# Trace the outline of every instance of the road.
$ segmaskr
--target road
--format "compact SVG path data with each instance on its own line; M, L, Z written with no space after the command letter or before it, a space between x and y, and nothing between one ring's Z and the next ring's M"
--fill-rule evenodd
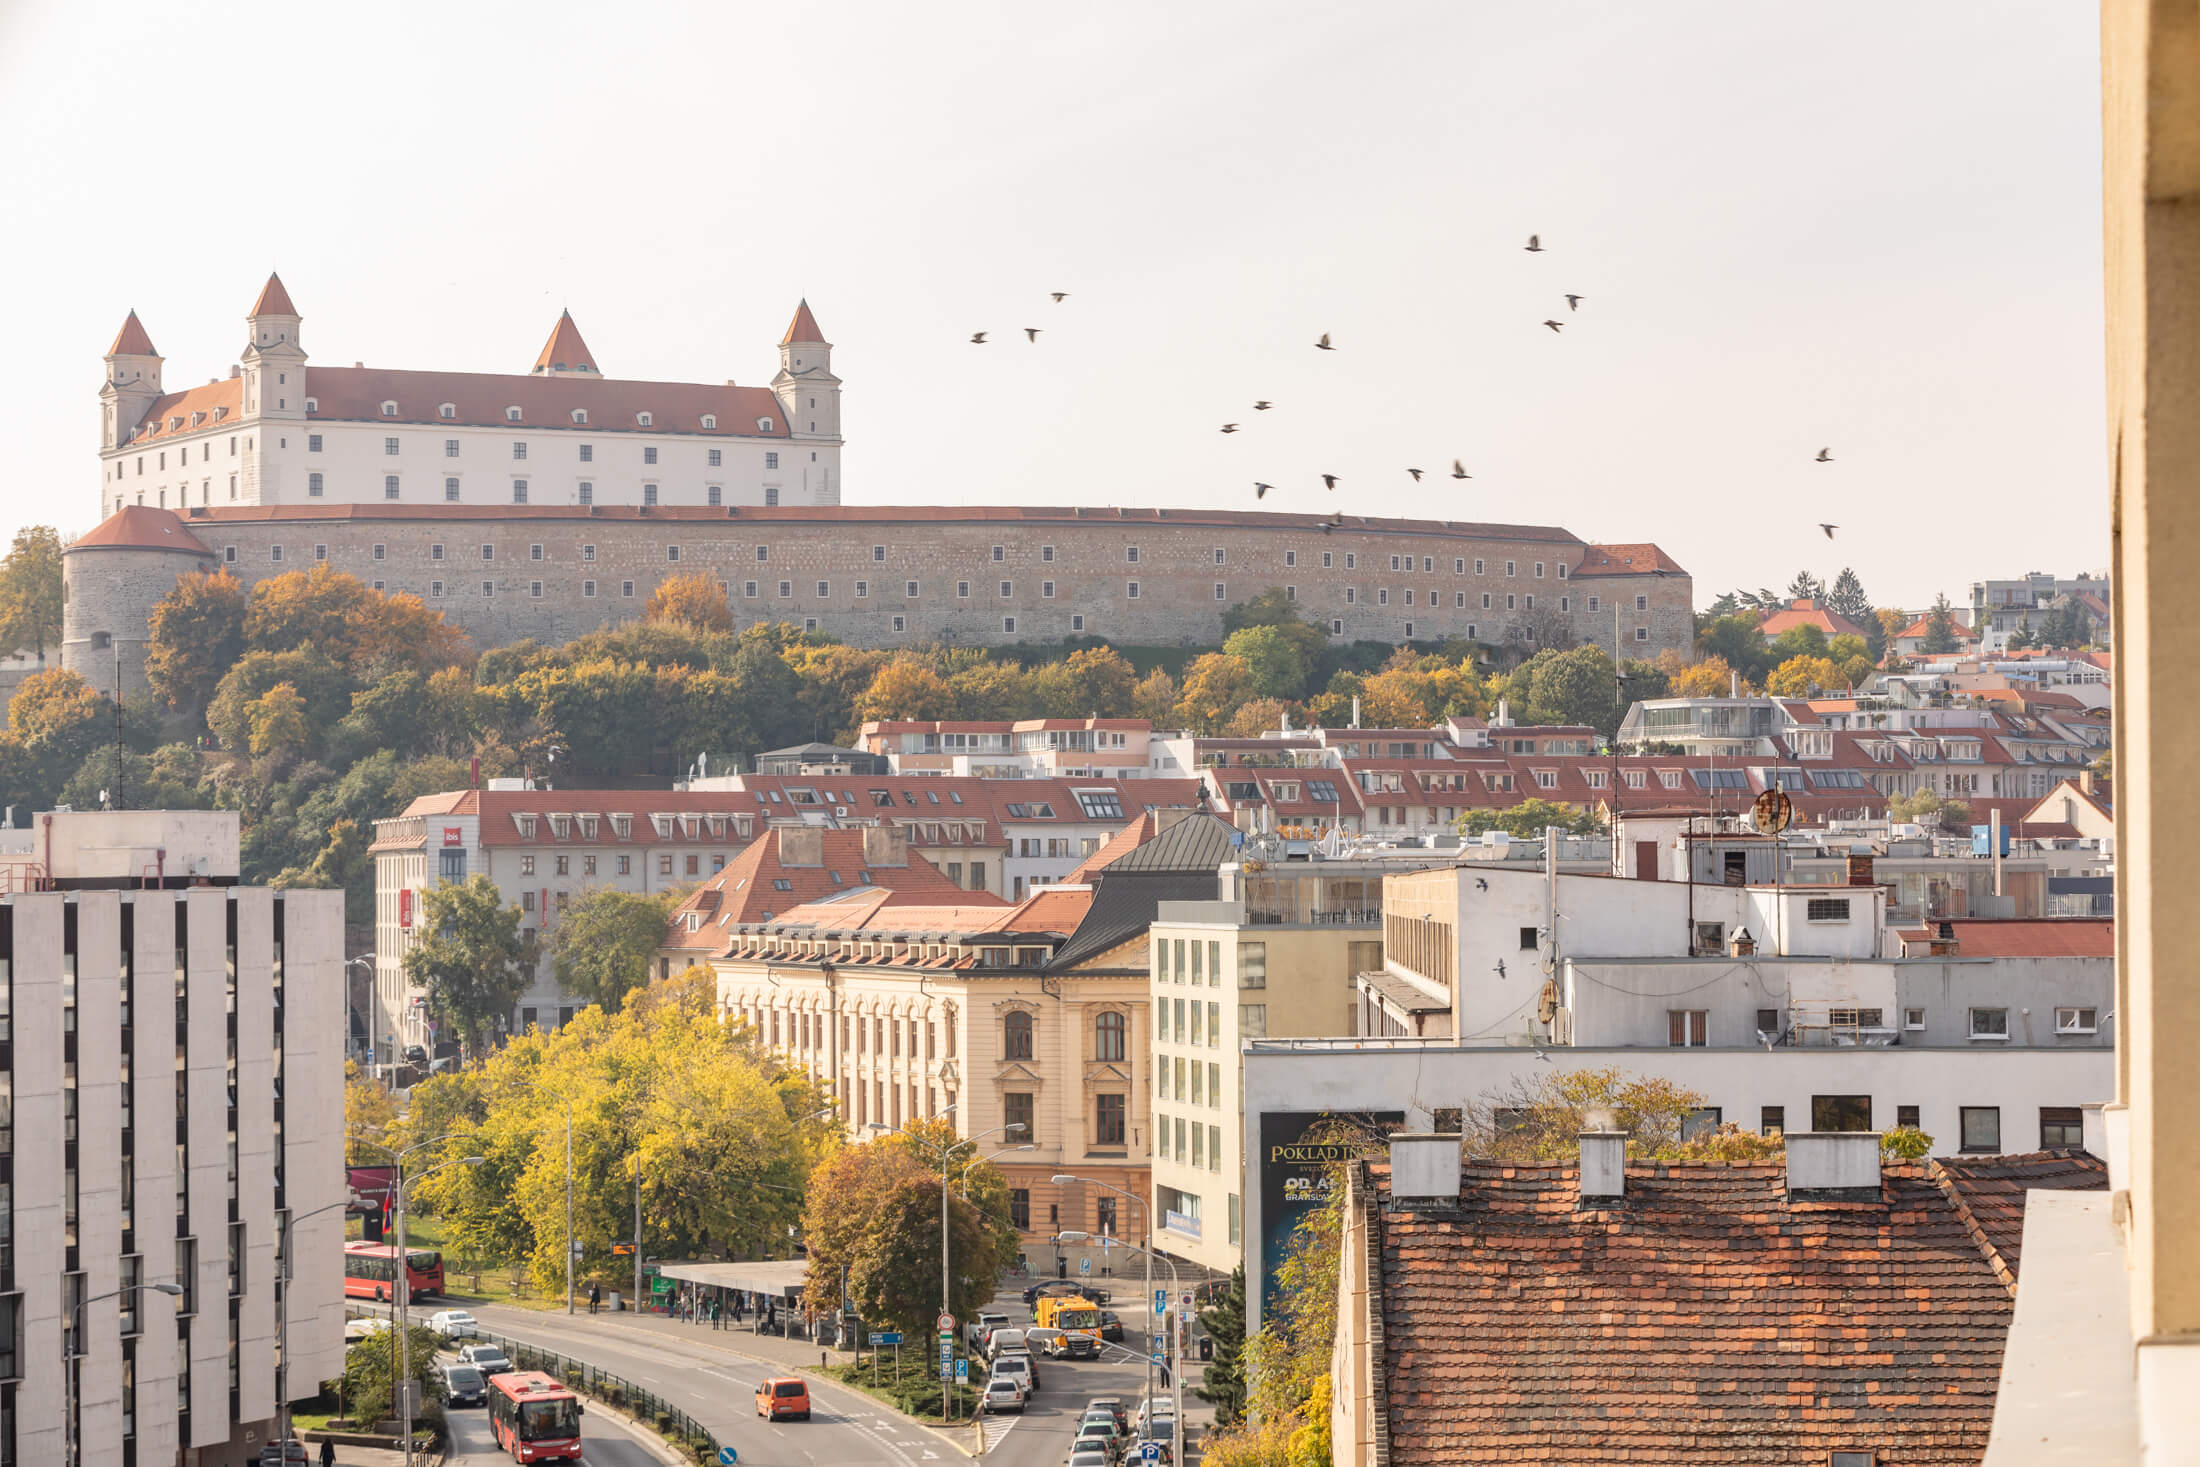
M637 1440L633 1429L609 1422L599 1412L583 1416L584 1461L591 1467L664 1467L665 1458ZM487 1467L493 1463L510 1463L511 1459L496 1446L485 1409L457 1408L447 1412L453 1451L446 1462L474 1467Z

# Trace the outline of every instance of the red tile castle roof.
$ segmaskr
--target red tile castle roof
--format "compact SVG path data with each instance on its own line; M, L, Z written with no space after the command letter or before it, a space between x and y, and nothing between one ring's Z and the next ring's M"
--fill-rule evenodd
M539 355L534 367L535 373L576 371L600 375L600 370L568 311L563 313Z
M271 272L267 282L248 314L248 318L270 315L299 316L278 274Z
M133 309L128 314L107 354L108 356L129 355L158 356L157 352L146 331Z
M1573 569L1572 575L1610 575L1685 574L1684 570L1656 545L1647 543L1634 544L1592 545L1583 561Z
M781 345L800 343L828 344L805 298L801 301L782 341Z
M73 541L67 548L70 552L93 549L127 549L173 551L213 558L214 553L195 536L176 515L166 509L142 506L128 506L111 515L96 528Z

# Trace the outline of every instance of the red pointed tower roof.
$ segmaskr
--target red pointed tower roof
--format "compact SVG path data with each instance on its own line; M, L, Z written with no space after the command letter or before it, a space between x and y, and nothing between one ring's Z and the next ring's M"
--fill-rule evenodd
M268 315L297 316L297 312L278 274L272 271L261 293L248 313L248 319Z
M112 356L126 355L157 356L157 351L133 309L129 313L107 355Z
M600 375L600 370L567 310L554 328L534 366L533 373L583 372Z
M825 343L826 339L818 326L805 298L801 302L780 345L799 343Z

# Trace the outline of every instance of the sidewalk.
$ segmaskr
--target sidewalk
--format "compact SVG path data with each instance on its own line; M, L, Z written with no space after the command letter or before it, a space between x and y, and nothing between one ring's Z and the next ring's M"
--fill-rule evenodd
M852 1352L822 1346L808 1340L754 1332L751 1319L740 1322L722 1319L720 1327L680 1320L666 1315L644 1312L604 1312L591 1316L582 1308L569 1318L561 1312L547 1313L514 1310L507 1314L500 1310L498 1317L518 1326L526 1315L574 1326L644 1333L689 1344L710 1346L762 1362L790 1369L816 1369L822 1364L844 1365L856 1359Z

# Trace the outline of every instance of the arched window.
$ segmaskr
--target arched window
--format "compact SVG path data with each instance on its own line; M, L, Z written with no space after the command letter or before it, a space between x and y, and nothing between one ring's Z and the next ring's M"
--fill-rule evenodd
M1102 1012L1095 1018L1094 1053L1096 1060L1121 1061L1126 1058L1127 1051L1125 1015L1115 1012Z
M1004 1024L1004 1058L1011 1060L1032 1060L1034 1056L1034 1026L1031 1014L1018 1011L1007 1015Z

